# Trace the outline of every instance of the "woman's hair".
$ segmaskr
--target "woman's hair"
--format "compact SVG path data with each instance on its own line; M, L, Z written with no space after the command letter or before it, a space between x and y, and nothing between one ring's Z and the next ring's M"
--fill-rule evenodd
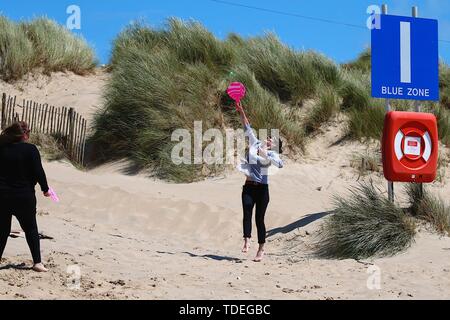
M272 148L273 150L277 150L279 154L282 154L283 150L283 142L281 138L278 138L278 140L274 140L273 143ZM271 139L272 139L272 136L267 137Z
M278 139L278 144L279 154L282 154L283 152L283 142L281 138Z
M30 130L27 123L23 121L19 121L12 124L1 132L0 137L0 146L4 146L5 145L19 142L23 140L24 135L29 133L31 131Z

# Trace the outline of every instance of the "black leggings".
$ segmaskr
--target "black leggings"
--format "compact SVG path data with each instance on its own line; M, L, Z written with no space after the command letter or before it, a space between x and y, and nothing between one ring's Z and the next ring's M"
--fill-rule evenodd
M22 229L25 233L26 239L32 255L34 264L41 262L40 247L40 243L36 218L36 196L31 192L30 194L22 194L0 195L0 258L2 257L7 241L11 231L11 224L13 214L17 219Z
M269 201L269 192L268 185L244 185L242 193L243 217L243 229L245 238L251 238L252 224L252 214L253 208L256 204L256 213L255 217L258 236L258 243L261 244L265 243L266 234L266 230L264 220L265 214Z

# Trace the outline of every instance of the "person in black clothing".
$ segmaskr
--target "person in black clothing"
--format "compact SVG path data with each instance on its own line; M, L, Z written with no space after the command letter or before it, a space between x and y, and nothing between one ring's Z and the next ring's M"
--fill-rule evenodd
M40 272L44 272L48 270L42 264L40 252L40 243L36 218L36 207L35 186L38 182L45 197L50 197L46 176L42 166L40 154L36 146L25 142L29 139L30 131L26 122L16 122L4 130L0 136L0 261L3 254L11 229L12 215L16 217L25 233L27 242L33 258L33 270Z

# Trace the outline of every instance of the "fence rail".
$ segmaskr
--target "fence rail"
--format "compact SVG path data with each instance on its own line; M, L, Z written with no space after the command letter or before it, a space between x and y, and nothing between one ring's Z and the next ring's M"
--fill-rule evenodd
M56 138L67 154L70 160L82 165L84 165L86 139L87 121L72 108L51 106L47 104L41 104L30 100L22 99L21 104L17 101L17 96L10 96L3 93L1 105L1 128L2 130L14 122L19 121L26 121L29 125L32 133L41 133L50 135Z

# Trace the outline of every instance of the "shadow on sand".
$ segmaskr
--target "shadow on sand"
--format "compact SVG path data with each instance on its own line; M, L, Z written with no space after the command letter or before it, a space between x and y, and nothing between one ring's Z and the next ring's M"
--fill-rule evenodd
M242 262L242 259L232 257L215 255L210 254L202 255L198 255L188 252L182 252L186 254L187 254L191 257L195 257L209 259L219 261L230 261L238 263Z
M283 227L280 227L272 229L267 231L267 237L271 237L279 233L286 234L298 228L304 227L305 226L332 213L331 211L327 212L321 212L317 213L309 214L298 220L294 222Z
M6 265L0 267L0 270L7 270L11 269L20 270L32 270L32 267L27 267L25 263L17 264L12 264L10 263Z

